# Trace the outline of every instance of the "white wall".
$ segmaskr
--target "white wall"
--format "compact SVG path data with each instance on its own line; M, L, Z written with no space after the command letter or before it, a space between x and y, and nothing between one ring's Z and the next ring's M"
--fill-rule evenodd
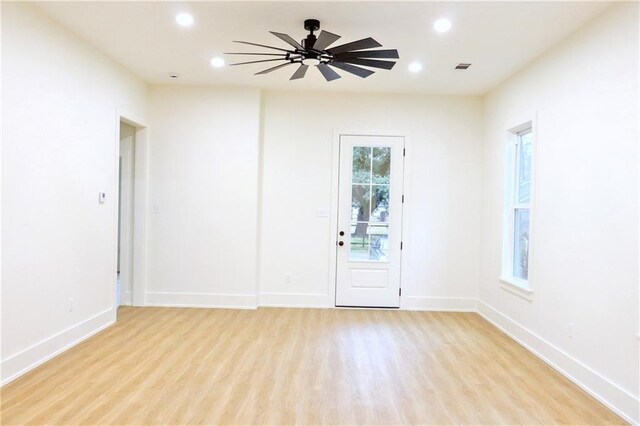
M331 201L333 130L397 131L410 137L407 159L412 169L408 202L403 275L403 306L409 308L474 310L478 278L479 218L471 213L480 209L481 102L478 97L353 95L282 92L266 92L261 100L258 90L173 86L153 86L150 91L150 174L147 303L157 305L224 306L253 307L263 305L333 306L329 279L330 241L333 237L329 218L316 217L316 209L329 209ZM284 275L290 272L293 282L285 284Z
M147 303L162 305L225 306L255 307L257 288L257 229L259 122L260 92L253 89L222 89L206 87L153 86L150 92L149 199L151 214L149 221Z
M114 320L117 216L116 205L118 124L116 109L134 119L145 120L146 85L27 3L5 2L2 6L2 108L3 112L2 193L3 200L2 223L2 382L6 381L17 374ZM108 193L105 205L98 204L98 192ZM69 299L73 299L74 311L68 312Z
M480 302L479 311L571 376L630 419L638 420L638 379L639 375L638 326L638 2L616 6L486 96L484 106L485 113L482 228ZM535 298L530 302L502 289L499 280L501 259L503 170L507 129L536 118L536 175L530 276ZM575 323L574 339L568 336L568 323Z
M346 131L365 132L393 132L407 136L407 165L410 170L410 179L406 184L407 199L403 259L402 306L407 308L474 309L478 277L479 221L477 213L480 207L481 103L478 97L385 95L362 95L327 93L265 92L263 104L263 156L260 254L260 303L264 305L304 305L333 306L329 276L330 250L336 232L330 228L330 218L316 216L317 209L329 209L332 202L332 182L335 154L332 150L334 132ZM285 274L291 274L291 283L285 283Z

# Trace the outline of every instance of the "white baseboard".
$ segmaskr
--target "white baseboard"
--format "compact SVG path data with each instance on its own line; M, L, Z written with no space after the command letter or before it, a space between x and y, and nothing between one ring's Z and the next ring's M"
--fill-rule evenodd
M253 309L257 309L257 296L253 294L227 294L205 293L180 293L158 292L146 292L145 306L174 307L216 308Z
M115 323L116 317L116 312L112 309L108 309L33 345L3 360L2 360L0 369L2 374L1 379L0 386L3 386L61 353L69 349Z
M329 308L334 306L329 300L329 295L325 294L303 294L281 293L259 293L259 306L264 307L285 307L308 308Z
M476 298L450 298L428 297L419 297L409 296L403 298L401 302L401 309L408 310L440 311L463 312L476 312ZM281 293L259 293L259 307L288 307L311 308L331 308L335 306L329 299L329 295L325 294L303 294Z
M506 316L482 301L478 301L478 313L484 318L549 365L627 421L636 425L640 422L639 415L640 400L579 361L544 339Z
M402 296L400 308L404 310L429 311L460 312L476 312L477 308L477 299L473 298L441 297Z

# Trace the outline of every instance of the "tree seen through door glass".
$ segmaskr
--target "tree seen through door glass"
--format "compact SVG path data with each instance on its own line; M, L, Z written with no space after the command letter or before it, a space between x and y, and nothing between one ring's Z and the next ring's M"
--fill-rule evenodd
M371 190L371 209L370 222L388 222L389 216L389 185L372 185Z
M372 179L373 183L382 184L389 184L390 174L390 154L391 150L390 147L374 147L372 150Z
M350 240L350 260L381 261L387 261L388 257L390 170L390 147L354 147L352 153L352 206Z
M364 183L368 184L371 183L371 147L354 147L353 150L352 173L352 183Z

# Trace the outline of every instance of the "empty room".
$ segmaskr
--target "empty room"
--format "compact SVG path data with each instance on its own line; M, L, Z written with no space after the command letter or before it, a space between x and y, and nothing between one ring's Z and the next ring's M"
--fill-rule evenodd
M569 425L640 424L639 202L640 40L639 2L555 1L522 2L321 1L1 1L1 176L0 425Z

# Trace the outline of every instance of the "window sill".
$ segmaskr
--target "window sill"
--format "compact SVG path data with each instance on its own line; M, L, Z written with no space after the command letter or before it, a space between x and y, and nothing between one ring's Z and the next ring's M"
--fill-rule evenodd
M501 288L524 299L528 301L533 301L533 297L534 293L532 289L524 282L519 281L515 279L506 277L500 277L500 281L502 282Z

